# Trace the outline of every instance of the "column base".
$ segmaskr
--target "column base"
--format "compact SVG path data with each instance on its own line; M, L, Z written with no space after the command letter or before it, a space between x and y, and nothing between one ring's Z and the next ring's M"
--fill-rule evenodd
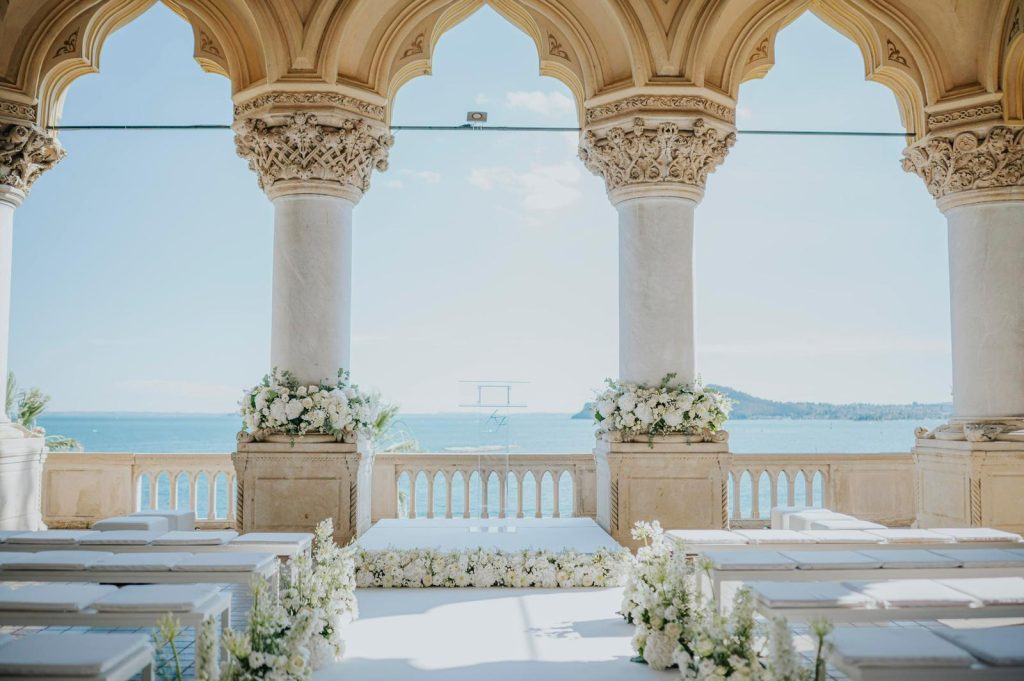
M945 526L966 527L990 527L1016 532L1024 532L1024 507L1021 503L1021 491L1024 487L1024 441L1000 440L983 441L938 439L938 432L935 437L918 439L913 450L917 480L917 525L924 528Z
M725 484L732 459L724 433L722 442L690 442L686 436L671 435L655 437L652 442L622 442L613 434L599 436L594 450L597 482L597 518L600 525L618 542L633 549L637 547L630 535L634 522L658 520L664 529L722 529L728 522L727 495Z
M272 442L239 442L232 458L237 478L237 526L239 532L311 532L320 521L329 518L333 519L336 542L345 544L369 527L370 507L370 491L369 476L372 469L372 457L364 445L334 442L329 439L308 436L294 439L274 437Z
M42 516L42 486L43 470L47 453L44 435L30 431L19 424L4 421L0 426L0 530L24 530L29 531L46 529Z

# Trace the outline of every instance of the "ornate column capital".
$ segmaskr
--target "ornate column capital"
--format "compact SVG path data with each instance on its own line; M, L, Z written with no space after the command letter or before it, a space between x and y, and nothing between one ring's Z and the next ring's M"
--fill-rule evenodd
M677 120L654 120L636 117L628 128L618 125L601 129L587 129L582 138L579 150L580 158L591 172L604 178L610 199L615 203L642 196L676 196L698 201L702 198L707 178L724 160L735 139L735 133L708 124L703 117Z
M1024 127L1015 128L997 124L982 132L966 131L953 136L931 135L904 150L902 164L904 170L916 173L924 180L929 192L936 198L940 210L973 203L1007 200L1024 200Z
M65 156L65 152L57 139L40 128L28 122L0 123L0 199L18 206L28 193L35 180L45 171L52 167Z
M249 161L249 167L257 173L260 186L271 199L288 194L324 194L343 197L356 203L368 189L373 168L386 171L388 153L394 139L382 124L362 117L322 115L306 111L294 111L286 114L237 118L234 126L237 153Z

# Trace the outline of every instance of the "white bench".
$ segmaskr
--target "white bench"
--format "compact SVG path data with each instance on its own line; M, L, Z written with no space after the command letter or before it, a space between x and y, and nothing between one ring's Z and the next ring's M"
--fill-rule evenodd
M153 649L147 636L136 634L109 634L86 633L57 635L41 634L30 634L17 638L0 636L0 678L11 681L125 681L141 674L143 681L151 681L153 677Z
M951 528L926 530L903 528L879 528L862 530L788 530L766 529L740 530L672 530L665 532L668 537L682 546L688 555L697 555L710 550L741 550L771 548L858 549L868 547L883 549L901 549L911 545L917 548L1024 548L1024 539L1017 534L986 528Z
M167 519L170 530L175 530L190 531L196 529L196 519L194 511L184 510L143 510L132 513L131 516L152 516L161 517Z
M122 516L107 518L94 522L91 529L100 532L127 530L159 532L167 532L171 530L170 523L166 517L160 516Z
M34 551L47 549L62 550L96 550L120 553L135 553L181 551L193 553L218 552L268 552L289 560L301 554L310 552L313 538L312 533L250 533L242 535L230 530L153 531L141 530L46 530L31 532L12 532L0 537L0 553Z
M832 632L829 661L852 681L1004 681L1024 679L1024 627L1003 627L963 630L931 630L923 628L888 627L880 628L856 628L842 627Z
M823 616L833 622L871 622L905 620L997 618L1024 616L1024 578L1018 577L934 580L910 579L876 582L822 582L806 583L757 581L748 583L757 611L767 617L783 616L790 621L807 621Z

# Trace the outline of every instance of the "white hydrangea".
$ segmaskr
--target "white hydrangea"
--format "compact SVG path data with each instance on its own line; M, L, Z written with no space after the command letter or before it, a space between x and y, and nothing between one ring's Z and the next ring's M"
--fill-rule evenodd
M708 439L725 425L732 402L719 392L704 387L700 381L683 385L674 384L675 374L668 374L658 386L624 383L608 380L606 390L597 395L594 413L599 432L624 432L633 435L652 435L680 433L690 435L700 435Z

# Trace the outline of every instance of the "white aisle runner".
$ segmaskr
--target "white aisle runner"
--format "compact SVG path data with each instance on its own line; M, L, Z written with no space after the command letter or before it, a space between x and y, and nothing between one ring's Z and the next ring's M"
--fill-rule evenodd
M512 552L526 549L555 551L572 550L582 553L592 553L602 548L612 551L618 550L622 547L590 518L532 518L524 519L394 519L379 521L357 540L357 545L368 550L385 550L391 548L403 550L431 548L449 551L462 551L475 548L484 548Z

